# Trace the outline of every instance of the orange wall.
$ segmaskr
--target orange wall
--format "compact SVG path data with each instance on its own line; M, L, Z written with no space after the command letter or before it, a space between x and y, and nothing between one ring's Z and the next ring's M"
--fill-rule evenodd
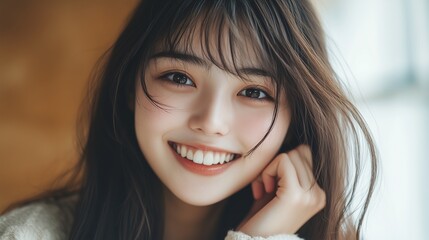
M48 188L53 179L62 171L73 164L77 158L75 143L76 135L76 118L91 70L100 55L111 45L125 23L128 16L137 2L136 0L97 1L93 0L77 1L27 1L4 0L0 2L0 213L10 203L30 197Z

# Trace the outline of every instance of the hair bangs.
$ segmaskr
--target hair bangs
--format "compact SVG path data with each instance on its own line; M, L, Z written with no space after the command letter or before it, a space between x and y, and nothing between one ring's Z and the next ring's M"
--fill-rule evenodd
M195 55L200 57L212 64L223 70L240 77L242 80L246 80L247 76L241 69L251 67L260 69L273 80L275 80L276 72L271 56L266 49L262 36L257 33L261 32L256 28L257 17L261 18L256 11L243 10L243 2L239 1L222 1L215 3L212 1L193 1L194 3L177 8L173 15L169 18L166 30L162 32L155 44L154 51L158 51L177 52Z

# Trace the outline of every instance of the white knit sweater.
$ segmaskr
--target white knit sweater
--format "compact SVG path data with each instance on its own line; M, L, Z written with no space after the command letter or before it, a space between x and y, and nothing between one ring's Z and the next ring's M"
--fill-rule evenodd
M60 200L61 201L48 200L37 202L21 207L9 212L4 215L0 216L0 240L63 240L68 239L71 225L73 221L73 211L76 201L76 197L71 197ZM226 240L303 240L295 235L281 235L271 236L267 238L259 237L252 237L240 232L233 231L229 231L225 239Z

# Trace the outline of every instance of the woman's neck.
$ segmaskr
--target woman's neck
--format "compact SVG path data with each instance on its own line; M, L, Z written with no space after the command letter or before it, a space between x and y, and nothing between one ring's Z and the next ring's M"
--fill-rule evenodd
M213 239L214 233L215 233L224 204L223 202L208 206L195 206L187 204L179 199L167 189L164 192L165 215L164 222L164 240L180 240L184 239L188 240L199 239Z

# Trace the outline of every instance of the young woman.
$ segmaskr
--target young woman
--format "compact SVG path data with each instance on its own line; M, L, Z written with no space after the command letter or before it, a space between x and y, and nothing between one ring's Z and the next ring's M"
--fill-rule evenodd
M82 180L72 197L52 198L10 212L0 220L0 231L5 236L18 238L27 234L60 239L221 239L358 239L364 216L373 190L376 168L375 148L364 121L345 95L329 64L322 31L310 2L306 0L206 0L190 1L144 0L138 6L128 24L110 51L96 91L93 95L90 122L80 164L76 170ZM360 214L356 217L351 206L359 178L360 164L363 160L360 136L363 136L370 155L371 177ZM74 192L66 187L61 193Z

